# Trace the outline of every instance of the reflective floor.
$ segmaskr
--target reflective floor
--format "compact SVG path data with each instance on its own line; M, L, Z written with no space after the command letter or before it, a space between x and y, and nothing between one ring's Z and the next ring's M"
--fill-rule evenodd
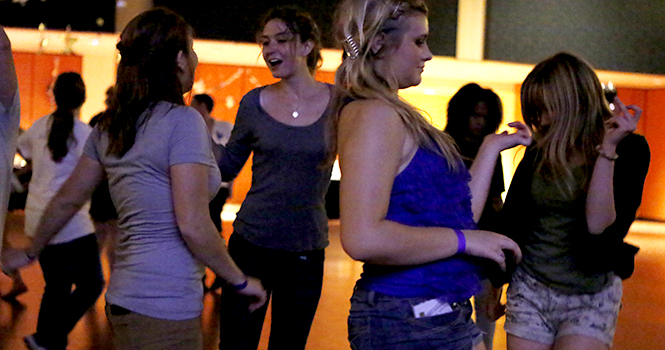
M642 248L637 257L635 274L624 283L623 309L620 314L614 349L628 350L641 349L665 349L665 224L641 222L633 225L628 241ZM361 272L361 265L351 260L342 250L339 241L339 226L337 221L330 221L330 246L326 252L325 274L322 298L314 321L307 348L309 350L336 350L349 348L346 338L346 319L349 307L349 300L355 281ZM30 291L18 297L16 302L0 301L0 350L26 349L22 341L23 336L31 334L35 331L39 304L44 285L39 265L35 264L21 271ZM78 324L70 336L68 350L99 349L111 349L109 332L103 310L103 297ZM217 349L219 335L217 313L219 309L219 293L207 293L204 301L205 307L203 317L205 350ZM22 231L23 214L15 211L8 216L6 234L11 245L19 246L25 243ZM505 336L501 319L498 324L495 340L495 350L505 350ZM10 278L0 275L0 292L5 293L10 287ZM260 349L266 349L269 327L265 327ZM230 223L224 222L224 232L231 232ZM209 275L209 283L214 278Z

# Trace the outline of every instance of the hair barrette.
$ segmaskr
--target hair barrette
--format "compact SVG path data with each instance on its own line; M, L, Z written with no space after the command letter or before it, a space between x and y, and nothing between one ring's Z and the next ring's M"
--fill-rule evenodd
M356 59L359 55L359 51L358 47L351 34L347 35L344 41L344 49L346 52L350 59Z
M401 14L400 11L400 5L402 4L401 0L394 9L391 16L392 19L396 19Z

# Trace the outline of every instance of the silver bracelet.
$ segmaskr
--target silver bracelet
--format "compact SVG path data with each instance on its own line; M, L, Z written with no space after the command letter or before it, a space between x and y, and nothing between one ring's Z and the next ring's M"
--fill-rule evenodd
M596 147L596 149L601 157L602 157L610 161L614 161L618 159L619 155L615 153L613 154L615 155L609 155L607 154L602 150L600 145Z
M614 161L618 159L619 157L619 155L615 153L614 155L609 155L604 152L599 150L599 155L604 158L610 161Z

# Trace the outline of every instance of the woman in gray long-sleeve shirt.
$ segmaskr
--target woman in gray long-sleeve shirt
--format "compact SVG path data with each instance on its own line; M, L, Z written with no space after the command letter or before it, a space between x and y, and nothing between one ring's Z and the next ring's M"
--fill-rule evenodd
M321 292L323 273L324 249L328 243L328 220L326 215L324 199L330 180L331 168L321 166L327 156L324 138L326 123L330 113L331 86L315 80L314 73L321 60L319 30L309 14L292 7L272 9L265 18L258 39L265 60L274 77L281 79L277 83L252 90L244 96L240 104L233 131L220 160L220 168L225 182L236 176L253 152L251 187L234 223L234 232L229 241L229 252L244 272L259 278L272 296L272 322L269 348L290 349L304 349ZM251 314L243 309L243 299L231 293L222 293L220 349L255 349L258 345L267 305Z

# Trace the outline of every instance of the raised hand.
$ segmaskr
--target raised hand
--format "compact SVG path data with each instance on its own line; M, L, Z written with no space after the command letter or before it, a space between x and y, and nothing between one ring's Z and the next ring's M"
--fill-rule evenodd
M624 105L618 97L615 97L613 103L615 107L613 113L613 117L605 122L605 135L603 141L603 147L615 148L618 143L626 136L636 130L638 122L643 111L636 105Z
M527 146L531 144L531 134L529 128L524 124L520 122L512 122L507 125L516 129L512 134L507 131L497 134L491 134L486 136L483 142L495 147L500 151L514 147L518 145L523 145Z

